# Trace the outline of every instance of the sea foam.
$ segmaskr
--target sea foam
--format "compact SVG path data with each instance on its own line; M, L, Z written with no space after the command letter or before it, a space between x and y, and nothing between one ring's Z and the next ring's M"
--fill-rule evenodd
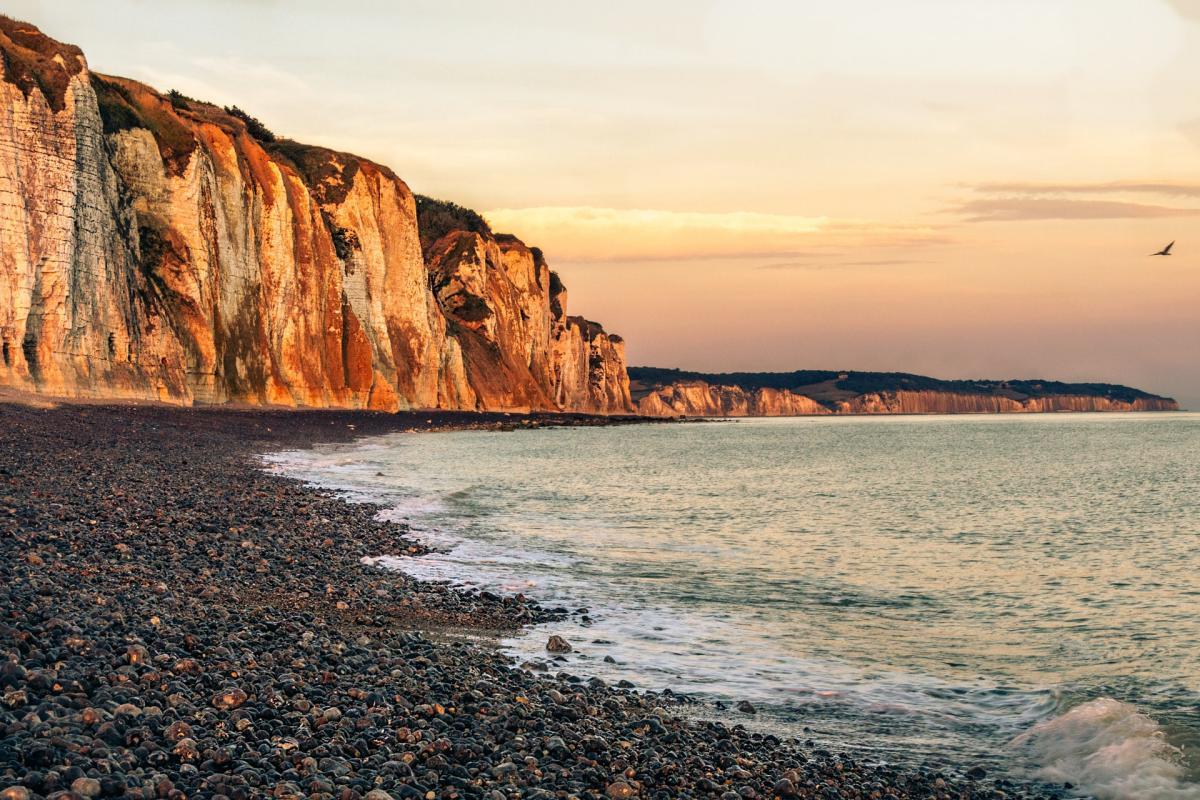
M1103 697L1079 705L1061 715L1038 724L1014 741L1015 746L1029 748L1035 761L1041 765L1037 777L1056 783L1071 783L1098 800L1200 800L1200 784L1187 782L1182 750L1170 744L1158 723L1129 704Z

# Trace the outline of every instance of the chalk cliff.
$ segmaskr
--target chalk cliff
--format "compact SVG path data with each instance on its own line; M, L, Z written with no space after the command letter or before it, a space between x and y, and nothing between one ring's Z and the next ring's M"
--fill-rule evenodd
M1071 394L1019 398L986 394L967 394L948 391L902 391L874 392L836 404L836 413L863 414L909 414L1004 413L1037 413L1067 411L1084 412L1113 412L1178 410L1177 402L1168 398L1144 397L1121 399L1097 395Z
M786 390L767 388L746 389L736 385L715 385L700 381L684 381L654 388L641 396L637 402L637 413L648 416L708 416L731 417L828 415L834 412L809 397Z
M790 373L740 373L712 375L651 368L630 368L633 396L638 413L649 416L705 416L712 417L795 416L839 414L918 414L1152 411L1179 410L1175 400L1112 384L1069 384L1047 381L948 381L899 373L868 373L813 371Z
M607 334L599 324L566 314L566 291L557 275L548 268L540 252L527 247L515 237L458 230L441 237L432 247L429 261L432 290L446 318L449 334L461 356L466 383L480 408L553 408L602 413L632 411L622 338Z
M79 48L54 41L28 24L0 18L0 385L59 395L160 399L180 403L244 403L389 409L433 407L502 410L547 409L616 413L632 410L622 341L597 325L566 314L566 293L539 253L512 237L449 229L423 253L414 195L390 169L353 155L278 139L245 113L158 91L135 81L91 73Z

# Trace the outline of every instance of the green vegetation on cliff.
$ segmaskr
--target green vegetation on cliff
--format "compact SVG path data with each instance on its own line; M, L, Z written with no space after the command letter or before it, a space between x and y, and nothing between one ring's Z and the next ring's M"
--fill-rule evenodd
M458 230L464 230L487 236L492 234L490 227L484 218L475 211L450 201L441 200L418 194L415 198L419 233L423 256L428 260L430 251L435 243L448 233Z

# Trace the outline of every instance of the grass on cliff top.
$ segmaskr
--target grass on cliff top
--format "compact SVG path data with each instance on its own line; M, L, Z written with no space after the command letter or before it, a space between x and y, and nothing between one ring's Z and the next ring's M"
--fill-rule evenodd
M437 199L422 195L415 195L418 228L423 258L428 261L433 245L448 233L459 230L469 231L485 236L491 236L492 232L486 220L475 211L452 202Z
M346 199L360 168L358 157L316 146L305 144L288 139L278 139L266 145L273 156L284 158L293 165L313 194L321 204L339 204Z
M0 57L3 61L5 79L20 88L27 98L35 88L44 96L49 106L57 113L65 108L65 94L71 78L83 69L82 52L78 47L58 42L46 36L31 24L0 14ZM62 59L62 64L55 60L56 56Z
M179 174L185 166L197 143L190 129L177 114L176 98L166 99L146 87L130 89L119 81L91 72L91 82L97 97L104 133L109 134L138 127L148 129L154 137L164 161L175 174Z
M293 166L321 203L343 202L360 168L360 160L355 156L279 138L259 120L236 106L220 107L171 90L165 96L133 82L92 73L91 80L96 93L105 134L111 134L135 128L145 128L153 134L165 161L179 171L197 144L186 120L197 120L215 124L233 133L243 124L248 134L273 156ZM390 170L380 167L381 171L390 175Z
M247 131L252 137L262 143L272 143L276 141L276 135L264 125L261 121L234 105L224 107L224 111L228 114L239 119L246 125Z
M1127 386L1101 383L1070 383L1037 379L1025 380L944 380L914 374L893 372L842 372L823 370L803 370L791 372L756 372L704 373L668 368L644 367L629 367L628 372L630 379L650 385L663 385L681 381L702 381L714 385L732 385L751 391L763 388L782 390L799 390L818 384L829 384L841 392L856 395L878 392L905 391L937 391L960 394L1000 394L1010 396L1044 397L1067 395L1098 396L1120 401L1132 402L1137 399L1154 399L1158 396Z

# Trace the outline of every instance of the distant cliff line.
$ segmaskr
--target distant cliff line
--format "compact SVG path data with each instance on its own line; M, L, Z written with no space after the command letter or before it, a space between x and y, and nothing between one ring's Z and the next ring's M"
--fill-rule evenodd
M91 73L80 48L55 41L31 25L0 15L0 386L55 395L151 399L177 403L241 403L382 409L555 410L601 413L631 412L623 340L582 317L567 315L567 291L540 251L490 229L480 216L450 203L416 197L391 169L357 156L280 138L238 107L222 108L172 91L164 93L133 80Z
M1121 385L1097 383L1067 383L1043 380L945 380L905 373L806 370L780 373L703 373L651 367L630 367L631 395L638 413L650 416L697 416L720 417L790 416L849 414L922 414L1171 411L1179 410L1175 400Z

